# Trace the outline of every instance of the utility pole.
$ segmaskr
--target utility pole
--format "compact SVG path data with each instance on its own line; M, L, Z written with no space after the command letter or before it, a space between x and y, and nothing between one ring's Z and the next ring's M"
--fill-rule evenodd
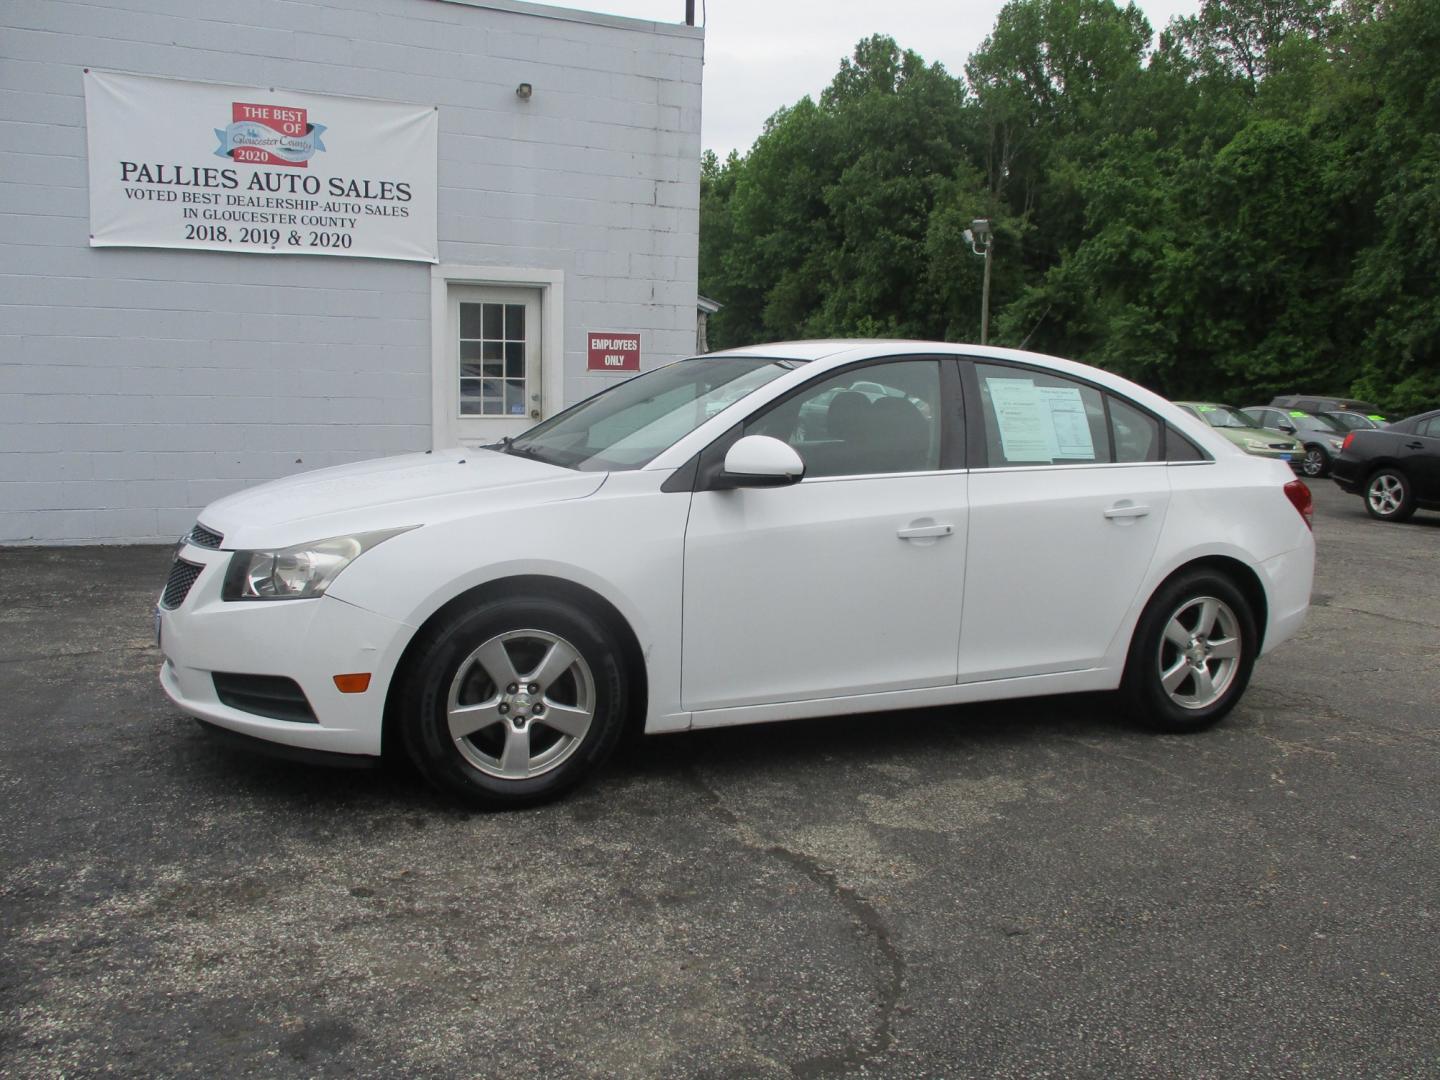
M962 235L971 245L973 253L984 257L982 300L981 331L980 343L984 345L988 344L989 306L992 253L994 237L990 221L986 219L975 219Z

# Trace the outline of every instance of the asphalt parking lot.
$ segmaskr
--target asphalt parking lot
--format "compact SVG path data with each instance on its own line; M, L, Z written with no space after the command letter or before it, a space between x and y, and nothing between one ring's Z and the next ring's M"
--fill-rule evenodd
M569 1076L1415 1076L1440 1074L1440 514L1397 525L1369 521L1359 499L1316 481L1319 564L1313 613L1301 636L1260 662L1247 698L1224 726L1195 737L1155 737L1121 725L1104 700L1046 700L747 728L646 740L577 794L556 806L502 815L470 814L443 803L405 771L335 772L274 762L221 747L172 709L157 686L150 612L171 554L162 548L0 549L0 1075L119 1074Z

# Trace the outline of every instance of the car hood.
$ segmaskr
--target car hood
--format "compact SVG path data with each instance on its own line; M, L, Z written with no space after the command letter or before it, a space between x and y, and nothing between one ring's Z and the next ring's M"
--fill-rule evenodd
M265 483L218 500L199 514L204 527L224 535L224 548L269 548L368 531L425 524L511 507L581 498L598 490L609 474L577 471L491 450L457 449L399 456L322 469Z
M1300 445L1295 438L1273 429L1237 428L1223 428L1216 427L1211 428L1244 450L1247 439L1262 439L1268 443L1282 443L1292 447Z

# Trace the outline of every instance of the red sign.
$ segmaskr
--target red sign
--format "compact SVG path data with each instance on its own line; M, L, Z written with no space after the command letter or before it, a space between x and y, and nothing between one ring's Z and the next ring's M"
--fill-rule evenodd
M590 332L588 336L588 371L627 371L634 372L640 370L640 338L638 334L628 334L616 332Z
M236 162L306 168L309 153L304 153L305 138L310 129L307 109L273 105L233 102L231 131L235 133L229 154Z

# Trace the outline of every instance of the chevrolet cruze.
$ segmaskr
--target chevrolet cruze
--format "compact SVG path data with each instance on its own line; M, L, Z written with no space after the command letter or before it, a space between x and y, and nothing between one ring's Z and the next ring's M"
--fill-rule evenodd
M336 467L269 483L212 503L182 543L156 610L164 690L179 707L213 727L306 757L355 760L403 752L443 791L480 805L509 807L556 796L596 769L631 723L649 733L1070 692L1111 690L1133 716L1161 732L1197 731L1224 716L1242 695L1257 657L1295 634L1307 611L1314 561L1309 492L1284 464L1247 455L1187 411L1109 372L1033 353L940 343L835 341L763 345L683 360L627 380L504 442Z

